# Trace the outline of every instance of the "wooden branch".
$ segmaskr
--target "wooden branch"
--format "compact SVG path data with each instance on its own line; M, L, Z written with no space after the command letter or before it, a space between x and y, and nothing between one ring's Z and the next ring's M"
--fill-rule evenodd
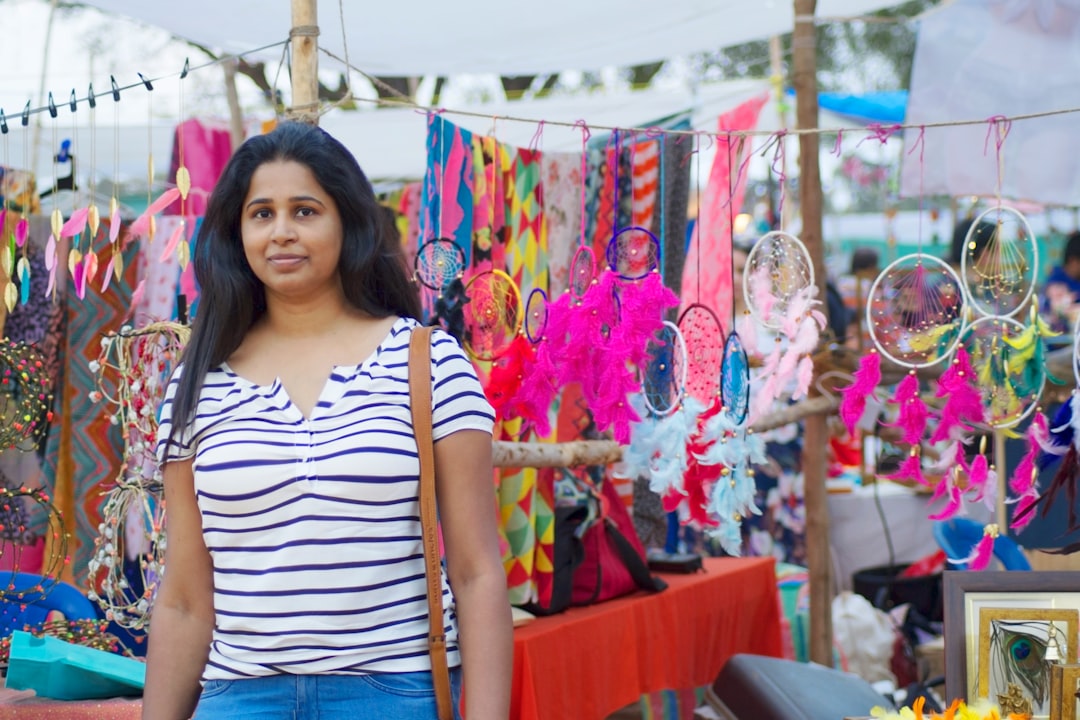
M517 442L495 441L493 445L493 466L498 467L572 467L586 465L606 465L620 460L622 456L622 448L617 442L609 440L583 440L561 443Z
M493 441L493 463L495 467L510 468L572 467L587 465L607 465L621 460L623 449L617 442L610 440L580 440L564 443L517 442ZM751 428L756 432L763 432L790 424L811 416L833 413L839 406L839 398L822 396L808 399L762 418Z

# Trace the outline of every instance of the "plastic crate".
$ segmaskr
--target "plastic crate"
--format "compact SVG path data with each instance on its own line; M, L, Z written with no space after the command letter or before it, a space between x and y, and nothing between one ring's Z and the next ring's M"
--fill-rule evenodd
M70 643L51 637L36 637L27 632L17 631L12 634L6 687L19 690L32 689L38 696L62 700L76 700L141 695L145 678L145 666L143 662L112 653Z

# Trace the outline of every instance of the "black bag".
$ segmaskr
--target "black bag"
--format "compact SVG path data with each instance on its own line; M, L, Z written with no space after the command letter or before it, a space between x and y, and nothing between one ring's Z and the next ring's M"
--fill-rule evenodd
M536 602L520 606L534 615L542 616L556 614L564 611L570 606L574 570L583 563L585 551L584 546L578 536L578 528L587 520L588 508L584 506L564 506L555 508L552 591L549 604L545 607Z

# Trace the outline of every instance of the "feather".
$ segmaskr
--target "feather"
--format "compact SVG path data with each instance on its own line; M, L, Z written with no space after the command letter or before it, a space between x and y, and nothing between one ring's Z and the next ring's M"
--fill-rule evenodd
M789 348L789 352L793 350L799 355L803 355L812 353L816 350L820 337L820 332L816 322L811 316L806 316L799 325L797 334L792 341Z
M1027 526L1034 519L1035 515L1034 511L1039 501L1039 494L1036 488L1033 487L1030 491L1019 497L1014 501L1016 506L1012 513L1012 519L1010 523L1010 529L1018 533L1023 531Z
M753 309L763 323L771 325L773 311L776 301L771 289L772 284L767 267L763 266L757 269L748 276L750 288L750 298Z
M171 234L159 259L159 263L167 263L176 250L180 240L184 238L186 229L186 222L181 220Z
M89 206L75 210L67 221L63 225L61 229L60 237L73 237L79 235L86 227L89 214Z
M777 365L775 373L776 373L778 386L785 387L790 379L794 376L801 354L797 352L794 348L790 348L782 353L780 361Z
M758 340L757 323L754 318L753 314L747 311L740 318L737 324L737 332L745 347L748 353L756 354L758 345Z
M174 187L166 190L149 205L147 209L132 222L129 228L129 234L130 238L152 235L153 217L161 212L180 197L180 191Z
M886 425L892 427L900 427L903 432L902 439L905 444L915 445L920 442L925 431L929 415L929 411L919 394L919 382L914 372L910 372L898 385L890 402L898 404L898 414L896 422Z
M855 436L855 428L866 409L867 399L871 396L881 380L880 357L876 351L872 351L863 356L859 367L854 374L854 382L841 390L842 398L839 410L841 417L851 436Z
M812 298L808 288L803 291L796 292L789 303L781 327L783 332L790 340L795 341L799 328L806 316L812 304Z
M115 245L120 234L122 222L119 208L115 208L112 213L110 218L109 243Z
M813 378L814 366L813 359L809 356L804 356L799 362L796 377L796 386L792 396L792 400L800 400L808 394Z
M921 462L921 458L917 452L912 450L902 463L896 472L883 477L886 479L895 481L900 480L910 480L924 486L929 486L930 484L924 476L922 471Z
M945 520L953 517L961 512L963 504L961 490L950 483L944 494L949 498L948 502L940 511L928 515L928 519L934 521ZM943 479L942 484L947 483Z
M988 462L986 456L980 452L973 460L968 475L968 481L967 490L974 493L973 500L976 501L982 500L986 490L986 487L990 472Z
M989 524L984 527L984 534L977 544L972 554L961 562L967 565L969 570L976 571L985 570L989 565L990 561L993 556L994 542L1000 533L996 524Z
M17 222L15 229L15 237L17 246L21 248L24 246L27 240L29 231L29 225L28 220L24 217Z

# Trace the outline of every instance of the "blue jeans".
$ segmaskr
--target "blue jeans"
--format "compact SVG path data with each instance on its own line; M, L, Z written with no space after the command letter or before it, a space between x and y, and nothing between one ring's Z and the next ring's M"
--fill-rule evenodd
M432 720L437 714L431 672L360 675L280 675L238 680L210 680L205 682L193 720L352 720L392 718L396 720ZM461 670L456 668L450 671L456 718L460 720Z

